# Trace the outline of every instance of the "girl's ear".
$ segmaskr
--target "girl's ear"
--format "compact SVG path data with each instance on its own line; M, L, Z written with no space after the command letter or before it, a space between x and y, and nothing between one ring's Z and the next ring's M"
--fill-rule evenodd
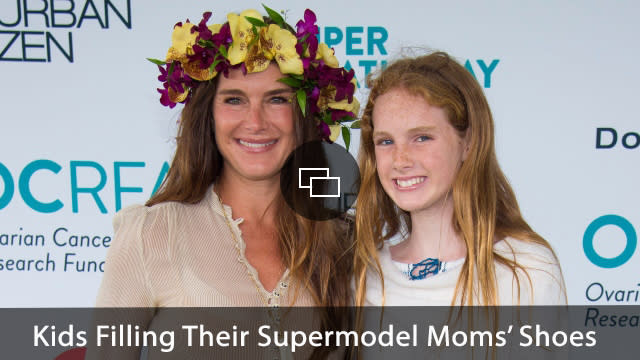
M465 132L464 136L462 138L462 147L463 145L462 159L463 163L465 161L469 153L470 149L470 132L468 128Z

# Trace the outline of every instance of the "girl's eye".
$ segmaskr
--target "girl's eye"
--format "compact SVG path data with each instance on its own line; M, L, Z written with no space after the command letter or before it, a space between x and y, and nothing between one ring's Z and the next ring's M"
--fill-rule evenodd
M390 139L378 139L380 140L376 140L375 144L378 145L389 145L393 144L393 141Z
M418 136L416 140L419 142L424 142L432 139L431 138L431 137L424 135L420 136Z
M225 98L224 101L225 104L238 105L242 103L241 99L238 97L227 97L229 98Z

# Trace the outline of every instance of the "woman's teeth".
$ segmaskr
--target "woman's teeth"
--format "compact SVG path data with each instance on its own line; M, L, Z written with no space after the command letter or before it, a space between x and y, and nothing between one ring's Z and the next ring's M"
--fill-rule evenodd
M253 148L261 148L269 146L273 144L275 144L276 140L271 141L266 143L253 143L242 140L238 140L241 145Z

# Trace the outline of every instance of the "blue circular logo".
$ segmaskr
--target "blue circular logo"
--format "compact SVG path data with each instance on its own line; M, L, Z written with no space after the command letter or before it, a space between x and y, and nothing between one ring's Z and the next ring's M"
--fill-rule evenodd
M631 223L623 217L616 215L604 215L594 220L587 228L583 237L583 244L584 252L588 259L594 264L603 268L613 268L621 266L625 263L632 257L637 245L637 235ZM593 246L593 242L595 234L599 229L607 225L613 225L617 226L623 230L626 236L626 245L621 254L612 258L606 258L599 255L595 250Z

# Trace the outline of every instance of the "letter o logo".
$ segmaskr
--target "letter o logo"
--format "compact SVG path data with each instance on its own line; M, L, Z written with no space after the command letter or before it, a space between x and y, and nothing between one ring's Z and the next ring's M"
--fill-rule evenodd
M7 168L0 162L0 179L4 184L4 190L0 197L0 210L7 206L10 202L13 196L14 192L14 183L11 174Z
M637 245L637 235L631 223L623 217L616 215L604 215L594 220L586 229L583 238L583 247L586 257L595 265L604 268L613 268L618 267L626 263L632 257ZM595 250L593 246L593 242L595 234L599 229L607 225L613 225L617 226L623 230L626 236L626 245L621 254L612 258L606 258L599 255Z

